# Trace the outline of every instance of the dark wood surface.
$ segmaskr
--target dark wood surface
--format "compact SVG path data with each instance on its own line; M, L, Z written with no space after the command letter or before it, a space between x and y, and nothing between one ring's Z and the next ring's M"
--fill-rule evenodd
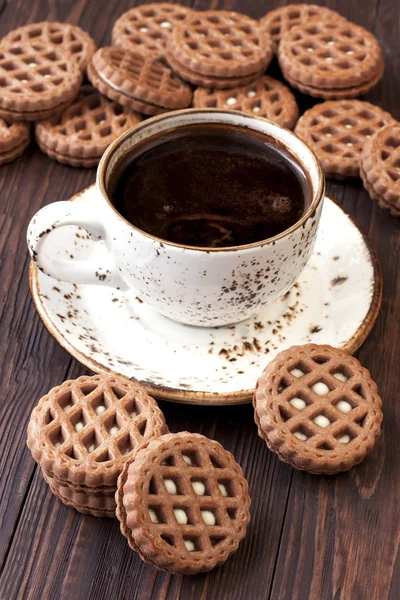
M358 181L343 184L329 182L328 190L359 223L362 230L370 235L382 265L384 284L383 306L374 329L357 355L378 383L383 400L384 416L383 434L376 448L362 465L345 474L334 477L317 477L298 472L278 461L256 434L251 407L203 408L161 403L171 430L198 431L220 441L240 461L249 482L252 499L252 519L245 542L225 566L206 575L192 577L174 576L159 572L142 562L121 536L117 521L83 516L67 508L52 496L26 446L26 428L31 410L44 393L67 378L83 375L86 370L70 357L48 333L36 313L28 288L28 255L24 236L30 217L44 204L69 197L95 181L95 170L75 169L60 165L46 157L33 144L21 159L0 169L0 600L26 598L38 600L61 599L247 600L258 599L307 600L398 600L400 596L400 408L399 404L400 306L400 281L399 222L375 206ZM111 25L120 14L136 4L131 0L0 0L0 36L19 25L40 20L58 20L78 24L89 31L99 45L109 44ZM375 33L383 46L386 62L385 79L367 96L400 119L400 8L398 0L313 0L336 10ZM230 8L257 17L285 2L256 0L196 1L189 3L196 8ZM309 101L302 97L302 107Z

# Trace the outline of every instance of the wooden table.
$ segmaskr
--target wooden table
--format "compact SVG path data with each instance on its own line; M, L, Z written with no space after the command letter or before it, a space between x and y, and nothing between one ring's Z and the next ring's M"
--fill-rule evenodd
M35 311L28 288L28 256L24 234L31 216L44 204L69 197L95 181L95 170L72 169L46 158L33 144L21 159L0 169L0 378L1 382L0 429L0 599L142 599L308 600L379 600L400 598L400 439L399 378L400 332L400 262L398 221L370 201L359 180L344 184L328 182L328 190L370 236L381 262L385 286L382 307L377 324L357 355L378 383L384 406L383 435L367 460L349 473L333 477L318 477L299 472L280 462L257 436L250 405L227 408L203 408L161 403L171 431L196 430L221 442L240 462L249 481L252 500L252 519L245 542L225 566L206 575L191 577L171 576L146 565L128 547L115 520L85 517L65 507L52 496L26 446L26 428L31 410L44 393L64 380L84 374L86 370L68 355L47 332ZM112 22L135 3L131 0L0 0L0 36L19 25L40 20L57 20L82 25L101 46L109 43ZM399 0L313 0L336 10L375 33L382 44L386 61L385 77L368 98L400 118ZM198 9L226 7L257 17L284 2L255 0L195 1L190 4Z

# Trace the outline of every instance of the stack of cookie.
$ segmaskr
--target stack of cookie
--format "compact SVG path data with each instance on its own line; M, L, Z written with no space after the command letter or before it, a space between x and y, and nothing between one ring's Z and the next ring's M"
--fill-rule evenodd
M117 480L124 466L139 445L165 433L167 429L163 415L155 401L136 384L122 377L105 377L97 375L92 377L81 377L74 381L67 381L52 390L41 399L33 411L29 424L27 443L35 460L41 468L45 479L54 494L65 504L81 512L99 516L115 516L115 494L117 487Z

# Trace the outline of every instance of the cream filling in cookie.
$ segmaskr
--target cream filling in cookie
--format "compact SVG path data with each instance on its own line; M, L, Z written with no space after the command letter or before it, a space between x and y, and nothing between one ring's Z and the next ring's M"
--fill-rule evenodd
M164 484L169 494L174 495L178 494L177 493L177 487L175 483L172 479L167 478L167 479L162 480L164 481Z
M206 524L207 525L212 526L216 524L216 520L215 516L213 512L208 510L201 510L201 513L203 520Z
M149 509L149 514L151 522L156 524L159 523L159 520L156 513L153 509Z
M228 496L227 490L225 486L226 485L224 485L220 483L218 483L218 486L222 495L226 497L227 496Z
M75 424L75 430L76 432L80 432L84 427L84 426L83 422L80 421Z
M182 509L174 509L174 514L176 519L179 524L187 524L188 522L188 518L186 512Z
M304 441L308 439L308 436L301 432L297 431L298 432L294 432L294 436L298 438L299 440Z
M335 405L337 409L341 412L346 414L350 412L352 409L352 408L351 404L346 401L342 400Z
M340 437L338 441L343 444L348 444L351 440L350 436L347 434L346 434L341 437Z
M196 494L197 495L201 496L205 495L206 488L205 487L204 483L200 481L192 481L192 485L193 489Z
M96 407L95 411L97 415L100 415L105 412L106 408L104 405L98 405L100 406Z
M116 425L112 427L109 431L110 436L114 436L118 433L119 429Z
M316 382L310 389L320 396L323 396L329 393L330 389L329 388L325 383L321 382Z
M303 377L305 373L300 369L298 368L296 368L292 370L291 369L290 374L293 376L297 378Z
M297 409L300 410L304 409L306 406L306 402L300 398L296 397L294 397L288 402L292 405Z
M322 428L325 428L329 426L331 422L328 418L323 415L317 415L313 420L313 422L317 425Z
M344 374L340 372L337 372L333 374L334 377L343 382L347 381L348 379Z
M187 550L190 552L194 551L195 550L195 546L192 540L190 540L184 539L183 541Z
M192 459L188 456L183 454L182 456L185 462L186 463L190 465L192 464Z

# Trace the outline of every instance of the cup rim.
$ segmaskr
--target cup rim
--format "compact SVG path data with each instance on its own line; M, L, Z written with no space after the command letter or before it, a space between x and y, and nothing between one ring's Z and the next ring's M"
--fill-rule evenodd
M314 151L298 136L294 132L275 123L263 117L259 117L236 110L212 108L187 108L168 112L145 119L124 132L108 146L101 159L97 169L96 184L108 205L120 219L130 227L145 237L169 247L175 247L180 249L198 251L209 253L244 250L261 247L268 245L286 237L300 227L313 215L325 196L325 176L319 161ZM155 122L172 119L184 114L200 114L205 113L235 115L252 120L265 122L274 129L283 130L297 139L309 154L317 172L318 182L312 202L301 218L288 228L276 235L259 241L241 245L221 247L216 248L203 246L192 246L176 243L153 235L134 225L118 212L109 197L105 183L105 175L112 156L129 138ZM293 154L302 165L305 171L310 172L291 148L287 147L288 151ZM274 139L273 131L265 133Z

